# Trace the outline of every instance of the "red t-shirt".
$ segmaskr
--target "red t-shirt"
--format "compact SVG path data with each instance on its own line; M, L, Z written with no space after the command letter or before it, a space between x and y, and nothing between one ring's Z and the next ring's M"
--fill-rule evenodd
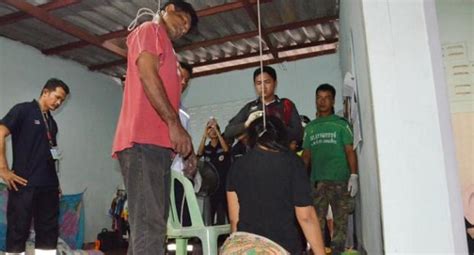
M112 156L115 157L116 153L128 148L132 147L134 143L147 144L151 144L169 148L171 147L168 128L166 124L152 106L145 94L143 86L140 80L138 67L136 63L139 56L144 51L159 57L160 65L156 67L162 82L168 98L173 108L178 111L181 93L181 85L178 70L179 63L174 51L171 41L167 34L165 26L151 22L145 22L130 33L127 39L128 55L127 72L123 97L123 101L119 118L112 150Z

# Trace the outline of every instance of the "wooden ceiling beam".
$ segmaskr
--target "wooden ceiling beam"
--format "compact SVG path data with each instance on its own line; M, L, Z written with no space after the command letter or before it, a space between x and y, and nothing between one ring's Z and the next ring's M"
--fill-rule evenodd
M202 47L208 47L214 45L221 44L230 41L235 41L243 39L251 38L257 36L258 36L258 30L255 31L245 32L215 39L197 42L193 42L192 44L179 47L176 47L176 51L178 52L186 50L190 50ZM331 16L329 17L319 18L308 20L296 22L278 26L266 28L265 31L267 34L304 27L317 25L335 21L339 20L337 16Z
M238 34L235 34L219 38L213 39L197 42L193 42L192 44L181 46L176 47L175 50L178 52L195 49L202 47L208 47L214 45L222 44L227 42L240 40L242 39L251 38L257 36L258 36L258 31L252 31L250 32L246 32Z
M231 61L248 58L251 57L255 57L260 55L259 52L252 52L254 53L249 53L242 55L226 57L226 58L219 59L196 63L192 64L193 67L197 67L216 64ZM331 44L339 42L337 38L335 39L319 41L312 42L299 45L295 45L291 46L283 47L276 49L280 52L285 52L290 50L294 50L312 47ZM271 53L271 51L269 50L265 50L264 49L263 54L264 55Z
M88 67L89 70L94 71L108 68L113 67L119 65L126 64L127 62L127 60L125 59L122 59L118 60L102 64L94 65Z
M49 25L54 28L71 35L76 37L82 40L106 50L115 54L122 57L126 57L126 51L123 49L107 41L104 41L95 35L91 34L87 31L66 21L51 15L46 11L25 1L11 0L1 0L1 1L14 7L20 10Z
M237 1L216 6L200 10L197 11L197 15L200 17L209 16L233 10L243 8L247 5L241 1L237 0L239 1ZM249 0L249 4L251 5L255 5L257 4L257 0ZM272 0L262 0L261 3L267 3L272 2Z
M213 15L242 8L245 6L240 0L235 2L227 3L220 5L212 7L199 10L197 12L198 17L201 17ZM71 50L89 45L89 43L83 40L82 40L43 50L43 54L50 55L54 55L62 52ZM123 37L127 36L129 32L127 29L123 29L99 36L100 39L104 41L116 38ZM257 4L257 0L250 0L250 5L253 5ZM273 0L262 0L261 3L267 3Z
M257 28L257 30L260 29L261 36L260 40L262 40L266 44L270 51L273 57L273 58L278 59L278 51L274 45L272 43L268 35L263 27L262 20L263 19L260 19L260 26L259 23L258 16L253 9L253 7L249 0L242 0L242 2L247 13L250 17L252 21ZM261 45L260 43L259 41L259 45Z
M216 64L231 61L253 57L259 56L259 52L249 53L244 55L234 56L229 57L221 59L213 60L192 64L193 67L197 67ZM279 52L285 52L290 50L294 50L312 47L331 44L339 42L337 38L330 40L319 41L307 43L301 45L297 45L278 48ZM125 64L128 62L124 59L121 59L107 63L89 66L89 70L94 71L108 68L119 65ZM269 49L262 52L264 55L270 53Z
M291 56L286 57L282 58L263 61L264 65L268 65L275 64L287 61L294 61L302 59L307 58L325 55L332 54L336 53L336 49L331 49L327 50L319 51L309 53ZM257 61L257 62L248 63L240 65L233 66L207 71L193 73L193 78L217 74L236 70L259 66L261 62Z
M325 55L333 54L338 51L335 49L324 50L297 55L276 59L267 60L263 61L264 65L268 65L299 60L301 59L308 58ZM221 73L226 72L254 67L259 66L260 62L259 61L255 62L249 63L227 67L212 70L193 73L193 78L207 76ZM118 60L116 64L110 65L105 68L116 66L114 65L125 64L124 60ZM93 67L90 67L91 70L98 70L102 68L91 69ZM247 55L251 57L252 53ZM197 65L193 65L193 67L197 67ZM123 77L119 77L117 78L123 79ZM260 54L255 54L258 55Z
M42 9L46 11L51 11L57 9L63 8L71 5L76 4L81 2L81 0L58 0L47 3L37 6L37 7ZM9 14L0 17L0 26L6 25L10 24L15 23L28 18L32 18L31 16L21 11L20 11Z
M186 50L190 50L202 47L208 47L212 45L216 45L224 43L230 41L235 41L248 38L254 37L258 35L258 31L250 31L252 32L247 32L228 36L220 38L198 42L193 43L189 45L184 46L175 48L176 52L181 52ZM319 24L336 21L338 20L338 16L329 16L331 17L318 18L310 20L301 21L273 27L267 28L266 31L267 33L271 33L294 29L302 27L313 26ZM111 67L115 63L122 64L126 62L118 62L115 61L111 62L98 65L88 67L93 70L98 70L105 67L106 68ZM280 51L280 49L276 49Z
M74 42L55 47L43 50L42 51L43 54L48 55L54 55L62 52L71 50L84 47L91 45L87 42L82 40ZM129 31L127 29L123 29L106 34L98 36L100 40L105 41L116 38L124 37L128 35Z

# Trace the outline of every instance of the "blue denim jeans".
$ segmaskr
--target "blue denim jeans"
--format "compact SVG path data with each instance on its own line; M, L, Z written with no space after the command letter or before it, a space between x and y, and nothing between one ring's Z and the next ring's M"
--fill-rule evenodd
M170 182L171 150L160 146L145 144L134 144L134 146L117 153L127 193L129 213L130 233L128 255L148 255L165 254L166 229L169 206Z

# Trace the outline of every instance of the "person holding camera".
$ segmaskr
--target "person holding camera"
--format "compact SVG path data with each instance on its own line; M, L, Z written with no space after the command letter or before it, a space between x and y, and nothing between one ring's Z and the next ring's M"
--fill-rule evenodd
M219 126L216 119L212 118L207 122L201 142L198 149L197 156L204 159L204 161L210 162L217 170L219 178L219 184L215 193L211 195L210 199L211 205L211 220L213 224L220 225L225 224L227 216L227 204L225 188L226 184L227 173L231 163L231 153L228 145L221 133ZM209 141L207 145L205 145L207 138ZM217 213L216 221L213 220Z

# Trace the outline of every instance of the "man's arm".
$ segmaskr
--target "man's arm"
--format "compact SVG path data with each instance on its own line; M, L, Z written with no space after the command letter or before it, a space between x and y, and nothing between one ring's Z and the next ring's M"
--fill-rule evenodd
M325 253L323 240L319 223L315 210L313 206L307 206L303 207L295 207L295 211L298 222L300 226L303 231L304 235L309 243L314 254L319 255L324 255Z
M351 171L351 174L356 174L358 173L357 168L358 163L357 162L357 156L353 148L353 145L351 144L347 145L346 144L344 148L345 150L346 158L348 162L350 171Z
M359 187L358 183L357 164L357 157L352 144L349 144L344 146L346 156L351 174L350 177L348 181L348 191L350 192L350 196L353 197L357 194Z
M248 117L249 113L249 107L247 103L231 120L230 120L224 131L224 134L225 138L234 138L244 132L246 127L245 128L245 123Z
M166 123L169 129L169 134L173 149L176 152L184 157L188 156L192 151L192 143L189 135L182 126L179 119L177 111L172 106L168 98L161 79L156 69L160 64L158 57L145 51L138 56L137 62L140 78L142 84L146 95L149 101L155 110Z
M236 232L237 230L237 226L239 219L239 208L240 210L238 199L236 192L231 191L227 191L227 192L228 212L230 225L231 225L231 232Z
M13 188L14 190L18 191L18 189L16 185L19 184L23 186L26 186L27 182L27 180L16 175L15 175L13 171L8 168L8 163L6 157L6 137L11 134L10 133L9 129L4 125L0 124L0 176L7 185L9 189Z

